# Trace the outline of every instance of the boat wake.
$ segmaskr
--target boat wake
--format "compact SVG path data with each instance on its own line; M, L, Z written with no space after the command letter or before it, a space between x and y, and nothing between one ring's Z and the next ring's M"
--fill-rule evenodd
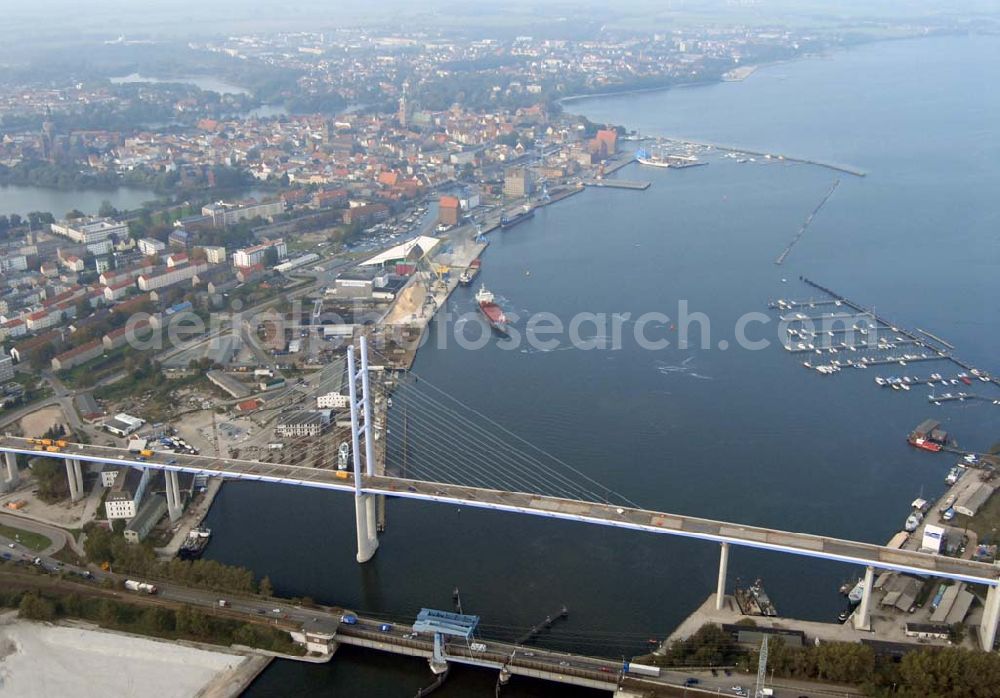
M681 374L700 380L715 380L710 376L698 373L694 369L695 367L691 365L694 357L690 356L685 359L679 364L670 364L658 361L654 364L656 371L663 375Z

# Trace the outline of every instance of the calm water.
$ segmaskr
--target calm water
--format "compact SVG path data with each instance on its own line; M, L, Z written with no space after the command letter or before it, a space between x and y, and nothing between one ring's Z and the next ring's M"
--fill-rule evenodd
M157 199L157 195L153 191L140 188L121 187L109 190L95 189L60 190L34 186L10 185L0 185L0 214L18 213L22 216L33 211L50 212L58 218L75 209L91 214L97 213L103 201L108 200L118 209L132 209L141 207L144 202Z
M231 94L251 94L247 89L212 76L185 76L173 78L159 78L147 76L135 73L126 76L111 78L110 82L116 84L147 83L151 84L164 83L175 83L192 85L202 90L214 92L222 95Z
M454 346L421 350L415 372L516 432L647 507L880 542L899 530L914 496L938 494L950 461L908 448L903 437L918 421L933 415L968 446L983 448L995 441L1000 414L989 404L931 407L920 389L904 394L875 388L872 370L820 377L778 347L757 351L717 348L743 313L763 310L769 298L809 296L797 277L804 273L910 327L920 326L953 341L961 356L996 371L1000 253L995 206L1000 145L995 117L1000 99L985 78L1000 71L1000 43L996 39L950 38L885 44L763 69L744 83L576 103L592 120L627 124L648 133L692 137L853 164L870 172L866 179L847 177L782 268L772 262L838 175L826 169L778 162L737 164L729 159L687 171L628 169L622 176L654 181L648 192L591 191L539 212L534 219L492 238L481 279L515 313L549 311L566 320L577 312L676 312L681 299L711 318L711 349L646 351L627 343L621 351L466 351ZM714 590L718 548L712 545L471 510L392 501L379 554L363 568L355 563L351 498L296 489L238 483L227 485L206 522L217 533L208 554L271 576L277 589L404 620L423 606L450 608L452 587L461 587L466 611L480 614L492 634L510 636L566 603L572 615L546 643L610 656L641 651L648 637L662 637ZM276 663L251 688L253 695L408 695L431 679L422 663L346 651L328 666ZM841 607L836 588L856 569L737 549L731 555L730 582L762 576L782 615L830 620ZM460 670L440 695L492 695L494 675ZM503 695L560 695L555 687L515 681ZM449 303L458 313L473 308L471 293L460 289Z

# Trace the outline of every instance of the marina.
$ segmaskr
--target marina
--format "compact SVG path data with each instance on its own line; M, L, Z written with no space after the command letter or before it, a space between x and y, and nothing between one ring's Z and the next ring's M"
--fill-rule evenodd
M949 361L964 370L950 379L937 372L925 378L886 376L877 376L874 381L878 386L905 392L919 385L942 388L963 385L968 386L976 382L1000 386L1000 378L981 370L954 356L951 352L954 346L937 336L923 330L910 331L875 313L873 309L867 308L805 277L799 277L800 281L826 294L829 298L800 300L779 299L768 304L771 310L786 311L778 317L785 327L784 347L789 353L827 355L847 353L851 358L838 358L827 362L806 360L803 366L825 375L836 373L845 368L864 369L895 364L904 367L911 363ZM934 404L978 400L1000 405L1000 395L995 397L950 391L942 394L931 393L927 400ZM816 315L805 314L801 309L818 307L850 308L854 313L837 310ZM913 352L888 353L901 347L914 347Z

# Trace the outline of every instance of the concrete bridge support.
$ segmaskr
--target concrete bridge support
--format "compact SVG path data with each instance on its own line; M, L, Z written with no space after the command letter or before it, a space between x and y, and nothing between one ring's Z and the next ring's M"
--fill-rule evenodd
M181 517L183 510L183 505L181 497L178 479L178 475L176 471L168 470L165 473L168 514L171 522L175 522Z
M356 558L359 563L367 562L374 556L379 544L375 520L376 506L376 499L374 495L361 494L355 496L357 543L357 554Z
M80 500L84 494L81 462L76 459L66 459L65 464L70 493L71 500L75 502Z
M360 370L356 370L354 347L348 349L347 364L351 419L353 467L355 482L355 492L357 551L356 559L360 564L369 561L374 555L378 547L377 508L377 496L362 492L361 486L363 473L369 476L375 475L375 464L372 426L372 410L368 371L367 343L363 336L360 340ZM363 436L364 456L362 457L362 438ZM360 397L358 389L359 379L361 384Z
M853 620L855 629L867 631L871 630L871 619L870 615L871 603L874 575L874 567L868 566L866 569L863 584L863 595L860 603L854 613Z
M723 542L721 546L720 561L716 597L716 610L722 610L724 604L729 552L729 543Z
M979 637L982 651L992 651L996 640L997 631L1000 620L1000 588L997 586L989 586L987 593L983 615L979 629Z
M16 454L12 452L5 452L5 466L0 474L0 492L7 492L12 490L19 484L19 474L16 461Z

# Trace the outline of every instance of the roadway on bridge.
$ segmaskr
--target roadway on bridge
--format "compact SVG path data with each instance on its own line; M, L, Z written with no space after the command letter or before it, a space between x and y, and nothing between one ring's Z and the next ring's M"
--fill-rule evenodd
M804 533L786 531L600 503L399 478L363 475L360 490L366 494L383 494L397 497L506 511L731 544L906 572L992 585L1000 584L1000 569L990 564ZM3 435L0 439L0 450L42 456L198 473L241 479L355 492L353 475L346 471L203 456L162 453L144 459L123 449L91 445L71 444L57 453L51 453L25 439Z

